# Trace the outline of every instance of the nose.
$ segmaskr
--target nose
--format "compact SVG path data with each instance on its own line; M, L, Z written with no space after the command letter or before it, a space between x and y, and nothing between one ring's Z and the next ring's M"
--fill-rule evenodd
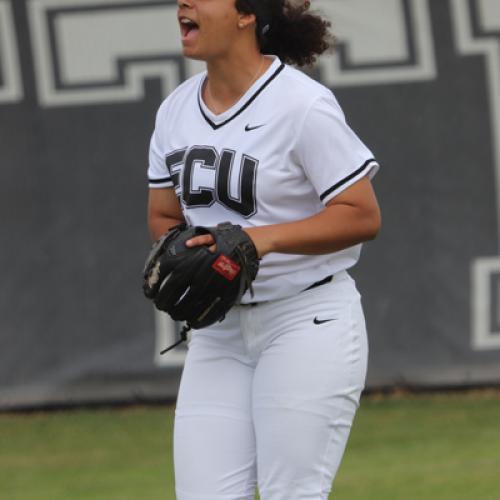
M177 0L178 7L183 8L189 8L192 6L191 1L192 0Z

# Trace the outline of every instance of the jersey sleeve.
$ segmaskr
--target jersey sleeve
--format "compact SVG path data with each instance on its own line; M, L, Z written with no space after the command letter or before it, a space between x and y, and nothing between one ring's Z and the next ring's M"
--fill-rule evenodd
M309 109L305 117L297 143L299 157L307 176L313 185L321 200L325 204L345 189L365 176L373 177L379 169L379 165L370 151L347 124L343 112L332 93L318 98Z
M157 115L155 129L151 138L149 150L149 164L147 173L150 188L169 188L174 186L168 169L165 160L165 150L161 142L162 132L164 128L164 125L161 120L161 108Z

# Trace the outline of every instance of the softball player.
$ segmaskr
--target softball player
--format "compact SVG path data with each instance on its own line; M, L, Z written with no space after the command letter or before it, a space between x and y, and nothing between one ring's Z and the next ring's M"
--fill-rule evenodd
M308 64L328 47L328 23L308 10L308 4L294 6L283 0L178 0L178 12L184 56L206 61L207 71L184 82L160 105L151 142L149 169L149 226L153 239L157 239L171 227L184 220L193 225L212 226L224 221L242 225L253 240L262 259L252 298L245 294L243 304L232 309L223 322L195 332L190 343L177 402L174 436L174 455L177 499L184 500L253 500L257 486L262 500L284 500L327 499L346 444L365 380L368 348L359 292L346 270L358 261L361 242L374 238L379 230L380 214L370 180L379 167L372 154L349 127L332 92L285 63ZM188 245L214 245L210 235L193 238Z

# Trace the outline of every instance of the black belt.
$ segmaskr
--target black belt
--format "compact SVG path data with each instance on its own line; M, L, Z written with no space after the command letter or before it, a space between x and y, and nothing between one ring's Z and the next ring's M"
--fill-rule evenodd
M306 291L331 282L332 281L334 276L333 275L329 275L331 276L328 276L322 280L316 282L312 284L312 285L302 291Z
M308 287L301 291L301 293L312 289L323 285L329 283L333 280L334 275L330 275L323 279L314 283ZM239 305L245 306L249 306L254 307L258 305L267 302L265 301L261 302L254 302L242 304Z

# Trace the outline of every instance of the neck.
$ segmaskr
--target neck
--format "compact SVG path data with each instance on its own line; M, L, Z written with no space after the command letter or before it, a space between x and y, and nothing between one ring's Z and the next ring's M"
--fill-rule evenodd
M238 101L253 84L268 68L273 62L260 53L255 53L251 57L243 58L235 57L230 61L226 60L222 61L219 60L207 62L207 81L205 86L204 99L208 107L217 114L221 113L228 109Z

